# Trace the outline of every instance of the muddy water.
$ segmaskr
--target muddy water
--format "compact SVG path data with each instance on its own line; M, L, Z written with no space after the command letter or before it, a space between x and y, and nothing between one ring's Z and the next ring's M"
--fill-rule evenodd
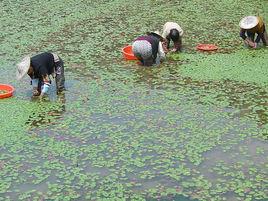
M267 147L265 141L261 141L248 138L240 140L240 132L251 127L255 128L254 122L240 122L239 117L240 112L236 108L232 109L230 106L225 108L216 108L212 106L208 109L202 105L193 105L193 107L175 106L169 106L164 109L149 109L143 114L125 114L121 107L128 103L128 101L120 100L114 100L111 104L112 107L118 108L118 113L115 115L94 113L90 115L86 112L86 108L91 106L86 103L89 100L81 98L86 94L81 94L70 86L65 97L64 108L68 108L68 101L75 101L80 96L82 111L80 110L75 114L75 110L69 111L66 109L59 111L50 111L46 114L58 116L60 118L53 121L59 122L43 130L38 129L36 122L29 117L29 122L32 121L33 132L38 133L39 137L46 137L53 138L58 141L64 141L70 143L76 147L83 146L100 145L103 143L112 146L111 139L109 132L105 131L105 125L111 126L112 132L121 132L121 126L124 133L122 139L133 138L130 136L135 134L149 131L154 132L155 129L159 129L162 134L166 136L172 135L172 131L168 132L170 125L167 121L168 117L174 118L170 114L171 111L176 111L180 118L173 123L171 127L176 128L176 133L183 133L187 135L194 135L194 130L190 128L179 128L188 122L196 121L204 130L213 132L222 129L228 125L229 131L225 132L223 137L219 136L219 140L223 142L223 149L220 144L203 155L204 161L198 166L194 167L190 161L184 161L186 165L196 170L208 180L212 183L218 179L217 173L211 173L209 170L214 167L216 162L224 161L227 166L233 164L236 160L242 163L253 162L256 166L260 167L267 162L267 158L263 155L256 155L256 147L263 148ZM131 170L137 173L133 175L126 172L128 182L134 181L141 184L133 188L133 192L140 192L160 185L167 188L176 186L179 187L179 183L166 177L161 176L161 171L157 170L153 172L153 178L140 180L136 175L142 172L154 167L154 165L150 166L149 164L159 160L163 156L146 151L142 154L153 157L144 169L136 169L135 167ZM90 164L90 160L87 159L87 155L82 155L76 159L77 165L86 172L96 173L100 175L106 176L123 166L124 162L117 161L114 169L104 168L95 168ZM144 99L140 99L139 92L131 93L131 103L145 107L160 103L154 98L150 98L150 96L154 97L155 90L148 89L147 93L149 98ZM61 120L70 116L74 117L73 121L82 122L82 127L70 125L69 130L59 128L57 124L61 124ZM210 119L206 117L206 113L229 113L231 116L223 116ZM151 126L145 124L137 128L133 127L133 123L154 121L157 120L157 124ZM182 102L191 100L190 96L181 95L177 101ZM198 91L199 84L190 83L190 87L192 87L195 93L204 93ZM247 146L247 153L243 157L243 153L239 154L239 150L242 145ZM90 132L94 126L101 129L97 135ZM160 146L168 146L171 144L164 144L159 141L153 141ZM79 132L79 136L72 136L72 131ZM202 84L202 88L212 87L209 84ZM152 140L143 141L143 144L151 144ZM59 159L66 165L69 165L65 159ZM76 96L72 95L72 90L77 92ZM179 148L184 149L185 144L181 144ZM105 150L99 154L105 157ZM182 87L189 87L189 82ZM79 84L81 92L83 88ZM43 120L38 118L41 124ZM174 165L174 169L180 166ZM157 95L161 97L161 92ZM145 145L141 145L141 150ZM247 170L247 165L243 167ZM203 102L197 101L198 104ZM173 199L172 196L168 199ZM104 129L100 128L104 126Z
M54 84L50 94L46 101L60 104L57 108L33 113L25 123L32 128L25 134L32 135L37 139L53 139L57 142L65 142L77 150L72 156L46 155L36 149L34 154L35 158L41 158L40 165L47 160L55 160L64 166L73 168L80 167L83 174L95 174L105 178L112 174L121 174L117 180L124 184L133 183L131 191L139 194L154 188L161 189L174 188L185 193L190 197L181 197L171 194L166 197L159 194L157 200L191 200L198 196L198 189L181 186L183 181L191 181L195 177L202 175L211 185L216 185L220 179L232 178L232 176L221 175L214 171L218 163L230 167L230 172L236 172L235 162L239 161L242 165L241 170L246 177L250 176L249 169L253 167L263 171L263 167L268 162L266 141L256 138L251 138L251 131L256 131L267 123L267 117L259 111L251 110L252 106L267 106L264 100L268 96L265 90L256 86L229 81L221 82L203 82L181 77L172 69L163 77L157 70L136 68L133 73L133 78L124 81L122 86L119 81L113 81L109 83L105 80L98 81L94 78L87 83L85 74L78 76L72 72L67 72L66 92L57 97ZM53 184L64 180L59 179L59 172L49 172L47 179L39 184L32 184L30 175L21 176L27 178L28 184L20 184L12 186L10 191L21 191L37 190L46 194L48 190L48 182ZM38 100L31 98L30 87L25 80L16 86L16 97L38 104ZM89 158L88 152L83 152L85 147L96 146L98 157L108 160L114 158L112 167L98 166L94 158ZM166 171L170 168L180 168L182 163L189 169L192 176L183 175L178 179L169 177ZM130 164L120 150L120 145L124 151L133 150L131 158L147 158L145 166L140 167ZM221 196L231 200L237 200L235 194L231 191ZM220 92L207 101L206 97L212 94L211 89ZM177 150L183 157L174 157L171 153ZM19 194L6 193L5 195L13 199ZM169 167L164 166L163 158L169 159ZM196 143L203 148L199 150L191 147ZM127 84L134 81L138 89ZM147 171L151 172L146 177L140 178ZM209 137L209 133L216 133L216 141L214 136ZM222 99L227 100L223 105L219 104ZM90 84L97 84L96 87L90 88ZM175 143L167 139L177 139ZM142 134L148 132L148 138ZM83 189L80 193L83 201ZM47 125L44 130L40 125ZM98 107L106 107L104 111ZM212 138L212 143L206 142ZM252 89L257 93L251 94ZM47 116L54 117L47 120ZM197 132L204 132L200 136ZM139 141L136 145L132 141ZM10 79L5 77L4 82ZM148 200L153 200L149 195ZM113 147L111 153L109 147ZM246 121L242 119L248 117ZM75 180L71 183L75 184Z

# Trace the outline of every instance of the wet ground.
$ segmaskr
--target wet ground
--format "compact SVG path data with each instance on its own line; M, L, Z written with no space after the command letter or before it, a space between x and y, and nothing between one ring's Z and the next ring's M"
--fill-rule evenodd
M250 13L257 9L263 16L268 18L265 5L250 1L244 2L245 7L241 7L239 1L224 1L220 3L212 1L169 2L159 1L143 1L141 7L134 7L131 1L106 1L90 2L86 1L76 2L53 1L44 7L42 3L31 1L19 2L1 2L3 11L0 40L3 47L0 53L0 82L12 84L16 89L14 97L0 101L1 119L0 140L0 200L196 200L268 200L267 141L268 133L267 74L267 49L263 48L256 51L245 49L237 35L237 22L246 13ZM119 49L130 42L138 35L149 30L161 29L162 24L169 19L179 19L181 26L186 30L183 53L178 56L171 56L159 67L144 68L137 66L136 62L124 61ZM31 88L28 77L21 82L15 81L15 65L22 56L29 53L33 54L45 50L54 50L64 59L66 67L66 92L57 96L54 84L48 97L42 101L31 98ZM221 48L217 53L209 54L195 51L195 45L199 42L214 42ZM218 28L213 35L208 29L208 26ZM149 7L151 11L148 17Z

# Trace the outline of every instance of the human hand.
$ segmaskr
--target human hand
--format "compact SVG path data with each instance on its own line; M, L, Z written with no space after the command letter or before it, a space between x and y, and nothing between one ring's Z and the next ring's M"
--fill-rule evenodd
M165 54L167 54L169 50L168 49L168 44L166 39L164 39L164 41L162 43L163 50Z
M42 88L41 93L41 94L45 95L44 94L48 93L48 91L50 87L51 84L49 83L44 83L44 85L40 88Z
M254 43L252 48L256 49L257 47L257 43Z
M36 86L35 88L34 86L33 91L33 96L39 96L40 93L39 92Z
M244 42L246 42L244 43L252 48L256 48L256 44L254 42L247 38Z
M170 51L166 48L164 50L165 55L166 54Z

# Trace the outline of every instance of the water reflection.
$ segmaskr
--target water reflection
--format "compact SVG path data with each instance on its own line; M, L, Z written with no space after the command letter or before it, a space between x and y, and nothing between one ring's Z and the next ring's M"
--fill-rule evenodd
M249 83L230 80L214 81L206 81L194 80L188 77L181 77L179 70L179 64L176 68L165 65L157 69L151 68L141 68L135 70L135 82L138 84L146 84L151 89L157 89L174 90L174 93L187 94L190 90L193 95L189 97L191 101L196 101L201 104L208 104L207 102L202 100L206 97L211 98L210 104L223 103L228 107L236 108L239 112L236 113L234 117L249 117L255 119L260 127L265 126L268 122L268 91L263 87L259 86Z
M177 196L172 196L160 197L156 199L154 198L147 198L146 201L199 201L196 199L192 199L192 198L181 195L175 195Z
M55 123L55 119L59 119L66 110L65 104L66 104L65 92L64 94L64 92L58 95L57 94L57 98L55 102L57 104L53 105L53 104L48 106L44 103L50 103L53 101L50 101L49 97L45 97L45 98L41 100L39 97L32 97L32 101L36 102L40 102L36 104L40 104L38 109L31 115L29 117L26 123L32 127L37 127L43 125L49 124L53 124Z

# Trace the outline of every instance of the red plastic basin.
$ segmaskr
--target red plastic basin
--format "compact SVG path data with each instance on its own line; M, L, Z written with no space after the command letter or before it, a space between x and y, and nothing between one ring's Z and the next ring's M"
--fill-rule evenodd
M214 51L218 49L218 47L216 45L212 44L199 44L195 47L199 50L206 51Z
M126 45L123 49L122 47L122 52L125 59L128 60L138 60L137 57L135 57L132 51L132 47L133 46L129 45L127 47Z
M0 99L7 98L12 96L14 91L15 90L13 86L5 84L0 84L0 91L5 90L3 91L7 91L4 93L0 93Z

